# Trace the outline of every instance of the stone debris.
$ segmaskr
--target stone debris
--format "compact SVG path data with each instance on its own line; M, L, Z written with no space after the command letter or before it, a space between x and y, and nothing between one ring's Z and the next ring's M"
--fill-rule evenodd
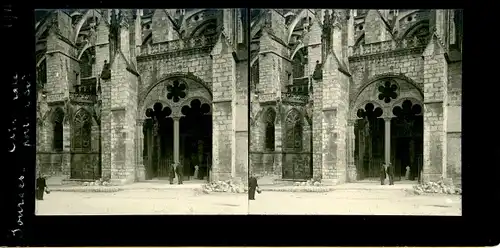
M294 186L315 186L317 187L322 186L321 182L318 180L311 179L305 182L296 182L295 181Z
M115 187L102 187L96 186L90 187L92 186L87 186L85 187L78 187L58 188L51 188L51 191L68 192L104 192L108 193L111 192L115 192L122 191L123 189Z
M334 189L333 187L317 186L306 185L304 186L299 186L301 187L293 186L282 187L270 188L265 188L261 190L265 191L284 192L309 192L320 193L333 191Z
M443 181L439 181L437 182L428 182L426 183L413 186L414 192L414 193L418 195L426 193L448 194L453 194L460 195L462 194L462 190L461 188L454 185L446 185Z
M202 187L202 192L206 193L207 194L211 192L217 192L238 193L245 193L247 190L244 184L242 183L234 182L230 180L226 180L228 181L221 181L213 182L206 184L205 183Z
M101 178L102 179L97 180L93 182L85 182L81 185L86 186L115 186L110 183L111 182L106 181Z

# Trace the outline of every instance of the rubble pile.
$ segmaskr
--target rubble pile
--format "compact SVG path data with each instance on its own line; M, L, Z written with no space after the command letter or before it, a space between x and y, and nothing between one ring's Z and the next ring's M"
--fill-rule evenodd
M303 185L305 186L300 185L300 187L294 186L281 187L273 188L267 188L262 190L265 191L284 192L310 192L321 193L333 191L334 189L333 187L317 186Z
M70 192L104 192L108 193L113 192L117 192L123 190L123 189L116 187L97 187L93 186L95 187L78 187L58 188L51 188L51 191Z
M446 185L443 181L440 181L436 182L428 182L426 183L413 186L414 192L415 194L419 195L425 193L429 193L448 194L456 194L461 196L462 192L461 188L454 185Z
M204 193L217 192L239 193L244 193L247 191L245 185L242 183L234 182L230 180L226 180L228 181L221 181L213 182L206 184L202 186L202 190Z
M110 182L106 181L101 178L102 179L97 180L94 182L85 182L81 185L86 186L113 186Z
M321 182L318 180L311 179L305 182L295 182L294 186L318 186L316 187L322 186Z

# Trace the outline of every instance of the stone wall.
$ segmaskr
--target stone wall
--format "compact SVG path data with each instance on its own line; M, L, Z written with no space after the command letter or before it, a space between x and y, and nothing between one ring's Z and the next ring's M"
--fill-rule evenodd
M184 74L191 73L200 79L209 86L212 91L211 83L212 81L212 60L208 51L207 53L189 53L182 56L168 56L156 55L142 56L138 57L138 72L141 76L141 81L139 85L140 99L141 100L145 97L148 92L148 89L167 77L174 74Z
M230 179L234 176L233 171L235 166L234 155L235 151L234 128L234 124L233 119L235 116L233 112L233 92L236 85L236 74L235 72L236 66L231 49L228 44L225 37L221 35L211 54L213 59L212 64L213 89L219 89L213 95L213 144L212 180L226 180Z
M440 179L443 175L443 169L447 162L446 129L446 120L447 116L446 109L447 99L446 92L448 77L448 65L444 55L444 52L435 36L434 36L424 53L424 95L425 99L424 108L424 150L423 177L424 181L435 181Z
M135 128L137 112L137 78L127 68L127 62L123 53L117 53L112 66L112 77L109 83L113 86L111 87L110 112L110 124L103 128L103 136L110 135L110 145L106 150L111 153L111 157L110 166L102 166L111 168L111 179L116 180L122 183L127 183L135 181L135 169L136 165L135 152L135 145L134 140L136 128ZM107 145L102 145L104 150ZM109 130L105 130L109 127Z
M365 36L364 41L365 39L365 44L369 44L389 40L392 38L390 33L387 30L386 26L383 21L379 13L376 13L380 10L369 10L365 18Z
M51 15L56 25L49 32L47 39L46 66L47 64L47 82L44 87L45 96L40 101L47 105L44 113L41 113L43 125L37 126L40 140L37 149L37 165L41 167L42 171L53 176L61 176L64 178L69 178L70 168L70 147L71 143L70 138L71 135L70 118L69 114L64 107L64 101L69 99L69 92L73 90L72 86L76 84L76 74L79 73L79 67L76 48L72 45L70 40L73 36L73 32L71 22L71 18L65 13L61 11L56 11ZM60 107L64 113L63 130L63 151L55 151L53 141L54 129L53 116L56 108Z
M234 108L235 114L234 118L235 140L235 149L234 153L235 163L235 173L237 178L241 178L245 183L248 179L248 150L249 146L248 141L249 122L248 117L248 75L248 60L244 61L239 61L234 68L236 75L236 80L233 95Z
M348 87L349 81L348 77L338 70L339 66L333 54L331 52L327 57L323 69L323 81L332 83L324 84L322 88L322 106L321 113L316 113L313 115L321 115L322 129L322 161L321 178L325 181L330 181L334 184L344 183L346 181L347 161L346 139L348 110Z
M350 71L352 75L352 82L349 91L350 105L354 104L355 96L360 93L367 84L372 82L375 78L381 78L385 76L398 75L408 78L416 84L419 89L423 90L424 63L421 54L422 49L413 51L407 50L409 51L398 53L389 53L370 56L351 57L349 65Z
M152 31L152 41L155 43L163 42L178 39L178 34L173 28L173 26L168 17L165 9L158 9L154 11L152 19L152 23L151 27Z
M264 97L264 99L275 100L277 95L280 91L280 76L281 72L277 69L278 61L282 59L274 52L279 51L279 48L277 42L273 41L267 32L263 31L263 34L260 40L260 44L259 63L259 79L260 81L256 89L259 94L259 100L262 101Z
M456 183L461 183L461 169L462 165L461 154L462 133L461 122L461 117L462 84L462 66L461 62L457 62L448 64L448 73L447 96L447 132L446 136L447 152L447 177L451 178Z
M313 81L313 99L314 103L313 106L312 127L313 149L312 147L313 165L313 178L321 179L323 174L323 139L323 96L323 80L319 81Z

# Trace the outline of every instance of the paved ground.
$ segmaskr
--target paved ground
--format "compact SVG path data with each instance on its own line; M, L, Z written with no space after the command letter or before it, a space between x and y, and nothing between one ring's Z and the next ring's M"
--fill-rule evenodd
M50 194L45 196L43 201L36 201L36 215L99 215L103 214L108 215L125 215L129 214L133 215L148 214L248 214L248 203L246 194L233 194L215 193L209 194L197 193L192 189L171 189L167 190L147 189L138 189L136 190L129 190L112 193L78 192L59 192L55 191Z
M250 214L312 214L367 215L442 215L461 216L461 197L457 195L412 195L404 191L395 189L384 189L366 190L354 189L350 190L344 189L340 189L335 191L324 193L318 193L264 192L256 196L256 200L250 202L249 207Z
M256 200L248 202L246 194L213 193L209 194L201 193L195 189L202 187L199 182L187 182L183 185L170 185L162 181L151 181L140 183L135 183L121 187L123 191L111 193L99 192L60 192L55 190L58 186L54 185L52 193L45 196L45 201L36 201L36 210L38 215L84 215L115 214L119 215L130 214L249 214L336 214L391 215L461 215L461 195L415 195L408 193L415 182L399 182L392 186L386 185L382 186L377 181L365 181L334 186L335 190L331 192L320 193L316 192L283 192L265 191L261 194L256 195ZM267 184L262 180L261 186L264 190L279 187L294 187Z

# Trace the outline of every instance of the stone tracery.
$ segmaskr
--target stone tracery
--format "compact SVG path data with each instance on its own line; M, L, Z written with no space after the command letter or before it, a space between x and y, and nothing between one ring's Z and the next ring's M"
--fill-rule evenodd
M80 149L85 151L90 150L91 142L91 125L92 127L91 116L85 109L81 109L76 112L74 119L73 126L74 127L72 144L74 149Z
M186 91L186 85L178 80L174 80L176 81L173 81L172 85L168 85L167 88L168 91L167 98L172 100L175 102L179 102L179 100L187 96L186 95L185 89Z
M293 149L301 149L302 147L302 130L303 132L301 115L299 111L295 109L291 109L287 115L286 120L286 139L285 137L286 143L286 148Z

